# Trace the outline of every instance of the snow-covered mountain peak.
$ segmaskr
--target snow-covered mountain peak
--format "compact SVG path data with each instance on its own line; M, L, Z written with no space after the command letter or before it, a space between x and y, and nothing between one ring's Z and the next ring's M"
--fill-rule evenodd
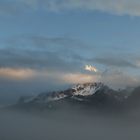
M72 89L74 90L73 95L74 95L89 96L94 94L104 86L102 83L87 83L83 84L79 84L73 87Z

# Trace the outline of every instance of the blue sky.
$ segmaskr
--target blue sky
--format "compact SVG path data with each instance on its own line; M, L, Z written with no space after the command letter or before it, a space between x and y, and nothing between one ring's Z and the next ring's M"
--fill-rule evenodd
M139 57L140 49L140 27L139 29L140 21L140 2L137 0L129 1L131 0L120 0L116 2L115 0L38 0L0 0L0 84L1 82L0 90L4 92L0 97L15 96L23 94L32 94L48 90L61 89L76 83L101 81L115 88L122 88L128 86L133 86L140 85L140 55ZM97 68L99 72L90 72L85 70L84 67L86 64L91 65ZM12 90L12 94L8 92Z

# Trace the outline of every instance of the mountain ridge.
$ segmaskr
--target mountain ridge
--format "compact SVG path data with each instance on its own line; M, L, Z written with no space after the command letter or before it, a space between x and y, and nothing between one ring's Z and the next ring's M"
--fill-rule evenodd
M100 82L96 83L90 83L78 84L66 90L61 91L47 92L41 93L36 96L32 96L28 98L21 97L16 105L17 106L26 106L30 108L30 106L35 107L42 106L48 108L50 108L50 106L56 108L59 106L64 107L62 106L66 106L66 104L74 105L89 106L93 107L94 108L117 108L121 108L122 106L126 101L128 97L126 94L123 94L122 90L116 90L112 89Z

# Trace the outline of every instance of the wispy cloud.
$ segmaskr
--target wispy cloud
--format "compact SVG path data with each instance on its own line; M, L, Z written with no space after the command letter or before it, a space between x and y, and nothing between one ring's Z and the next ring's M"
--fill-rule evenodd
M139 83L140 79L139 77L133 75L133 71L138 70L139 66L139 58L137 57L133 58L127 57L122 54L118 57L115 55L106 56L104 53L100 58L100 54L96 57L96 51L91 50L94 48L88 49L87 48L86 44L74 39L66 38L52 38L37 36L29 36L23 37L11 39L6 40L5 44L3 43L0 48L0 79L4 78L9 79L25 80L36 81L40 80L38 84L47 83L51 82L56 85L61 83L62 85L69 84L88 82L102 81L111 85L118 85L123 86L132 84L133 85ZM92 73L84 70L84 66L87 64L91 65L96 65L97 69L100 71L96 73ZM92 54L92 59L88 58L88 54ZM92 66L87 68L92 70L93 68ZM106 68L110 69L104 72L103 72Z
M82 43L79 41L73 39L65 38L50 38L37 36L31 37L22 37L13 39L9 39L4 43L3 47L0 47L0 67L5 67L20 68L41 69L47 69L47 71L54 71L73 72L77 72L82 65L83 56L80 56L82 51L86 53L87 46Z
M35 71L34 71L30 69L23 69L19 68L21 69L7 68L0 68L0 78L4 78L16 80L23 80L33 77L35 75Z
M5 13L9 11L10 14L10 11L17 11L15 10L25 11L29 9L32 10L38 10L40 7L46 10L51 11L55 11L74 10L79 10L94 11L98 11L105 12L113 14L121 15L140 16L140 1L138 0L117 0L16 0L8 1L4 3L3 0L0 3L1 6L3 3L3 7L6 7L1 9L3 9L4 10L0 10L1 13ZM10 9L12 10L9 10Z
M124 57L126 56L121 56L117 57L113 56L115 57L112 56L108 57L103 56L105 57L99 57L89 61L94 61L100 64L102 64L106 66L114 66L119 67L126 68L130 67L128 68L138 68L138 66L135 62L134 60L128 60L130 59L126 60L128 59ZM123 57L125 58L122 58Z
M97 75L84 74L80 73L68 73L63 75L61 80L62 80L67 83L72 84L82 83L91 82L97 82L99 78L99 76Z
M123 88L127 86L138 86L140 83L140 76L135 76L131 74L129 74L129 73L125 71L125 72L118 69L108 69L110 70L106 70L106 72L102 74L100 80L104 83L113 87L118 88Z

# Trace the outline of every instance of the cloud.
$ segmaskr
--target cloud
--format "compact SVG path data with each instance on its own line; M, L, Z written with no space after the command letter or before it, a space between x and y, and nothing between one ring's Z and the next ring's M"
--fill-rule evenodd
M80 73L67 73L69 74L65 74L62 76L62 80L67 83L72 84L82 83L91 82L97 82L99 78L97 75L84 74Z
M138 66L135 62L134 60L128 60L130 59L127 60L124 58L121 57L123 56L115 57L116 56L112 57L114 56L108 57L104 56L106 57L100 57L89 60L91 61L95 61L97 63L102 64L106 66L113 66L123 68L138 68Z
M52 10L57 10L55 11L64 10L79 9L83 10L98 11L112 13L110 14L124 15L139 16L140 14L140 9L139 11L140 4L139 0L117 0L119 1L113 0L46 0L46 6Z
M106 84L116 88L123 88L127 86L138 86L140 83L140 76L135 76L131 74L127 73L129 72L124 72L117 69L108 69L110 70L106 70L106 72L101 75L100 80L101 81Z
M98 72L98 69L96 67L89 65L85 65L85 70L92 72Z
M0 1L0 5L4 5L1 7L6 7L1 9L0 12L5 12L16 11L38 10L41 8L48 11L53 11L57 12L58 11L73 10L77 10L94 11L98 11L105 12L118 15L125 15L136 16L140 16L140 1L138 0L117 0L13 0L11 3L10 1L4 2L4 0Z
M81 61L83 57L78 55L84 54L80 52L84 51L85 53L86 51L86 45L83 44L79 41L73 39L65 38L51 38L36 36L31 36L29 37L22 37L11 39L5 40L7 41L3 43L4 45L0 49L0 67L24 68L37 69L47 69L47 71L57 71L70 72L78 71L82 64L82 61ZM83 51L78 51L82 49L82 50Z
M20 69L6 68L0 68L0 78L4 78L16 80L23 80L28 79L34 76L35 75L35 71L34 71L30 69Z

